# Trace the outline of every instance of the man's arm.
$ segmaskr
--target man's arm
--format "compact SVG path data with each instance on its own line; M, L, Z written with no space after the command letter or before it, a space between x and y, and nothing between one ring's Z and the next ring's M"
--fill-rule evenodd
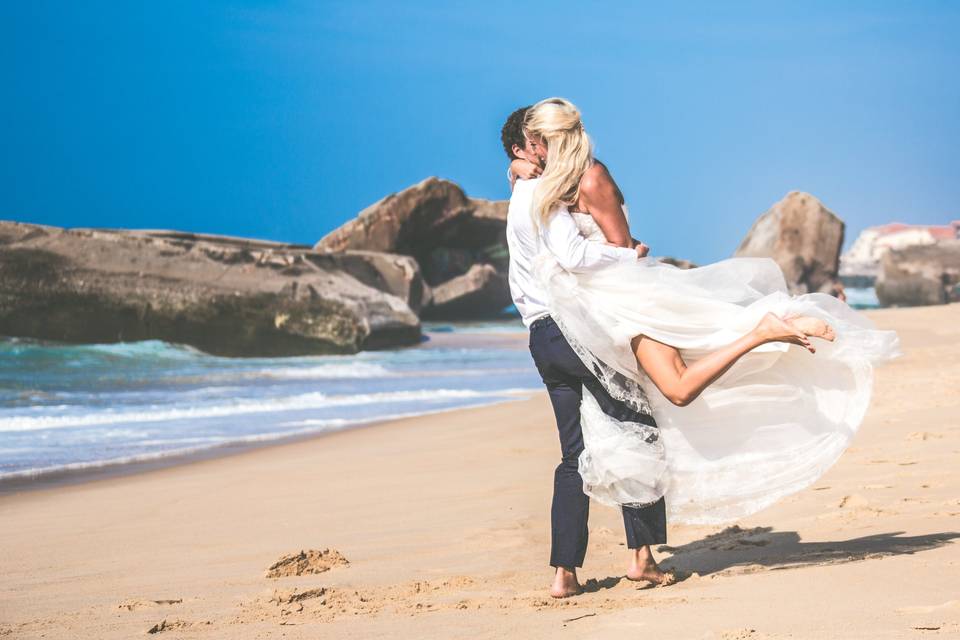
M547 249L553 254L564 269L574 272L581 272L599 269L619 262L636 261L640 254L635 250L587 240L581 234L570 214L561 207L542 226L540 235Z
M635 243L632 239L627 221L622 208L622 195L609 172L601 162L595 161L582 178L580 184L580 206L583 211L590 214L600 227L609 243L622 247L633 247Z

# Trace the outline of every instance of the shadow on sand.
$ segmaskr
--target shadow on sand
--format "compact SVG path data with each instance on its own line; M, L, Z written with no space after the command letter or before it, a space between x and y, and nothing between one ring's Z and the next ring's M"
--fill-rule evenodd
M818 542L801 542L798 532L775 532L772 527L758 527L743 529L738 526L732 526L718 533L709 535L700 540L676 547L665 545L658 547L658 551L672 553L671 557L663 562L664 567L684 573L694 572L703 575L734 569L771 570L838 564L898 555L905 555L941 547L960 537L960 533L954 532L935 533L917 536L902 536L903 532L883 533L840 541Z
M901 532L883 533L840 541L820 542L801 542L798 532L775 532L772 527L757 527L746 529L734 526L681 546L660 545L658 551L673 554L659 564L665 570L674 571L680 582L695 573L701 576L723 572L734 574L839 564L914 553L941 547L960 537L960 532L946 532L907 537ZM622 575L601 579L591 579L582 584L585 592L595 592L614 587L626 578ZM650 583L637 582L639 588L654 588Z

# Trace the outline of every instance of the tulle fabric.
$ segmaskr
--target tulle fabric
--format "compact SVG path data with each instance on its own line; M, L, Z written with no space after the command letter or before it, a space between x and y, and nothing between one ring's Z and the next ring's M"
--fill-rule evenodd
M578 464L587 494L608 505L645 505L665 495L671 520L684 523L717 524L745 517L814 482L838 459L856 433L869 404L873 383L873 365L899 354L896 333L877 330L868 319L834 297L818 293L790 297L779 265L770 259L736 258L686 271L648 258L587 273L568 273L547 253L539 254L535 269L546 291L551 314L575 351L613 396L656 418L660 437L652 439L633 423L620 423L605 416L585 389L582 415L585 449ZM768 344L752 350L685 408L670 404L639 368L629 344L640 333L677 348L688 365L751 331L767 312L816 316L831 324L838 337L832 343L814 338L816 355L796 345ZM595 228L587 238L602 241Z

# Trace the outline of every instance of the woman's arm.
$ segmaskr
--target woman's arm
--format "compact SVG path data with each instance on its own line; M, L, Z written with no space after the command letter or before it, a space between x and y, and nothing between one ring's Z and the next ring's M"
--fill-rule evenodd
M699 396L702 391L720 377L741 357L756 347L769 342L787 342L803 346L814 354L815 350L807 335L791 326L775 315L768 313L754 330L703 358L688 367L676 348L643 335L633 338L631 345L639 365L668 400L678 406L686 406Z
M639 245L635 250L585 239L564 206L559 206L547 220L542 223L539 232L545 248L553 254L559 264L567 271L576 272L594 271L621 262L634 262L643 256L641 249L646 245Z

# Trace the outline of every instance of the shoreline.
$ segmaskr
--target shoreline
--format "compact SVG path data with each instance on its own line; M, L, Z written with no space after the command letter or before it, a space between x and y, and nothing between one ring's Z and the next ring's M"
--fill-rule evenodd
M386 425L402 420L448 412L514 402L539 392L539 389L518 389L504 389L504 397L497 397L457 406L419 411L400 412L386 416L352 420L348 417L343 419L344 424L281 434L266 433L249 436L240 436L236 439L210 445L138 454L112 459L70 463L62 466L16 471L0 475L0 497L21 492L81 484L92 481L135 474L234 455L262 448L305 441L343 431ZM423 342L415 346L402 348L395 351L406 351L410 349L481 349L486 348L518 350L525 347L527 334L524 329L516 330L509 319L493 322L467 324L462 331L441 329L426 333ZM452 325L435 323L439 328Z
M228 442L194 450L162 452L143 459L92 462L78 468L54 468L32 472L16 472L23 475L0 477L0 499L4 496L114 479L239 455L273 447L291 445L320 439L344 432L380 427L387 428L396 423L431 416L483 408L527 400L542 392L535 390L525 393L518 389L512 392L515 397L491 401L469 406L460 406L372 419L349 424L336 428L305 433L295 433L245 441Z

